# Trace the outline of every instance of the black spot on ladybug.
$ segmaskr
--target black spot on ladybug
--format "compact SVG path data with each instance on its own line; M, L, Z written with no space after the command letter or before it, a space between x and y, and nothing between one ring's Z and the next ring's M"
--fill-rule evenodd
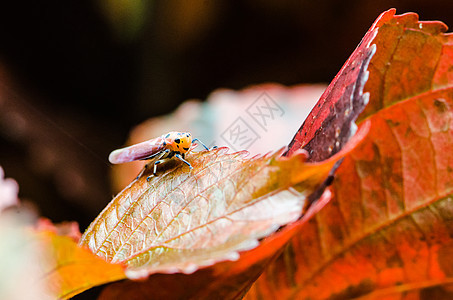
M179 144L180 143L180 139L178 138L174 140L175 142L175 143Z
M180 148L178 143L177 148L179 149Z
M189 150L189 147L183 147L184 150L187 151Z
M164 137L167 138L170 136L170 133L169 133Z

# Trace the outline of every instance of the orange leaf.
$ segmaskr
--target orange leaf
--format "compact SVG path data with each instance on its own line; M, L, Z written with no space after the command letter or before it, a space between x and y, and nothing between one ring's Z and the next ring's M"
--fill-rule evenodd
M290 242L283 253L263 274L249 292L247 299L266 297L284 299L340 298L347 299L362 296L368 299L445 299L453 297L451 288L453 281L453 233L451 220L453 215L453 107L453 34L445 34L446 26L439 22L419 22L416 13L394 16L395 11L391 10L381 15L373 26L378 32L374 40L377 50L369 66L369 79L364 90L370 92L370 102L360 119L372 122L370 132L363 142L347 156L338 170L332 189L334 197Z
M69 298L85 290L98 285L125 278L125 274L122 266L118 264L111 264L96 256L88 250L79 247L72 238L65 236L59 236L50 231L42 231L33 233L33 237L43 251L43 257L37 262L42 266L43 282L48 288L48 293L54 297L65 299Z
M202 266L208 266L220 261L238 259L238 252L257 247L257 240L270 234L283 225L296 220L301 216L306 197L320 185L340 156L320 164L305 164L305 153L299 153L289 158L279 158L279 153L249 159L244 158L245 152L226 154L225 148L191 154L188 158L194 169L190 172L185 165L172 161L167 163L165 172L147 180L151 173L147 170L135 181L121 192L104 210L90 226L84 234L80 244L88 247L95 253L110 262L124 262L128 267L128 274L132 277L139 277L158 272L172 273L177 272L192 273Z

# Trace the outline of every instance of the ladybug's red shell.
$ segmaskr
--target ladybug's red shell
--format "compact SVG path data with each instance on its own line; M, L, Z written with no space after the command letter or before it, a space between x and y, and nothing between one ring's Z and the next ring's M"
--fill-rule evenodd
M189 151L190 148L192 144L192 137L190 133L186 132L169 132L168 134L161 136L164 140L164 146L165 148L175 152L180 152L178 153L184 154Z

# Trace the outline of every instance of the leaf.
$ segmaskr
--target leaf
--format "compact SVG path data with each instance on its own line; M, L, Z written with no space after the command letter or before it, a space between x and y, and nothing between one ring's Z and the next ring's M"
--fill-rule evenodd
M54 233L60 236L65 236L70 238L77 243L81 237L81 233L77 222L64 222L56 224L52 223L52 221L46 218L40 217L34 227L38 231L46 231Z
M373 26L378 32L374 40L377 50L369 65L369 79L364 90L370 93L370 102L358 122L371 122L371 129L364 141L346 157L338 170L332 187L333 199L293 238L284 251L252 287L246 298L277 297L281 299L300 299L325 298L346 299L361 297L369 299L446 299L452 297L453 269L453 229L453 111L453 34L445 34L446 26L439 22L419 22L415 13L394 16L395 9L382 14Z
M41 283L47 287L47 294L52 295L52 298L66 299L94 286L126 278L122 265L108 263L96 256L89 250L79 247L75 241L71 238L66 236L61 236L51 231L37 231L32 234L33 238L42 250L42 257L35 262L40 265L42 273Z
M301 216L305 199L327 176L339 156L322 164L305 164L305 153L299 153L289 158L279 158L279 153L247 159L245 151L228 155L226 147L211 151L205 151L192 154L187 158L194 168L191 172L187 167L175 161L170 161L162 168L166 170L154 177L147 178L151 173L147 170L135 181L121 192L104 210L89 227L82 237L80 244L89 248L96 254L111 262L124 262L128 267L128 273L131 277L147 275L158 272L173 273L177 272L192 273L200 267L211 265L219 261L238 259L238 252L257 247L257 240L270 234L283 225L296 220Z
M369 100L369 93L363 93L364 86L368 79L368 65L376 50L376 46L370 44L377 32L377 29L372 27L367 33L357 48L349 58L314 107L292 140L285 155L290 155L296 151L303 149L309 153L308 161L315 162L325 160L340 151L353 135L357 129L355 122L359 114L363 111Z
M3 170L0 166L0 238L2 242L0 246L0 256L5 259L0 260L0 265L2 272L0 278L0 299L66 299L94 286L126 278L122 265L108 263L96 256L89 250L80 247L76 244L81 235L77 222L66 222L55 225L49 219L39 218L33 229L29 226L35 222L37 217L35 213L30 207L22 206L17 196L18 184L12 179L4 179ZM18 210L8 209L10 206L16 206Z
M300 153L290 158L275 158L275 155L244 160L241 153L225 154L226 149L197 153L188 158L194 168L195 176L190 174L180 165L173 169L171 164L164 174L147 183L145 178L148 174L146 172L114 199L87 231L82 239L81 245L96 244L96 234L106 236L105 231L98 231L108 217L121 211L119 201L127 200L129 204L139 205L140 199L133 202L123 195L141 195L132 188L141 189L140 185L161 184L162 188L171 184L181 186L179 180L187 180L192 176L197 177L198 182L208 175L199 170L211 170L207 173L212 173L218 165L222 166L220 174L233 182L234 177L240 184L243 179L238 175L245 174L246 181L242 183L241 191L245 191L254 186L255 193L246 207L242 227L235 234L233 230L236 225L221 229L226 232L243 238L244 233L240 231L252 227L246 239L251 240L256 239L257 233L252 230L263 230L255 225L267 222L266 215L272 215L276 217L283 207L277 210L275 206L267 206L269 198L276 199L276 195L286 192L282 188L277 192L269 192L269 185L278 191L279 186L299 182L292 191L299 201L309 194L312 187L318 185L327 174L332 166L344 155L357 146L369 130L365 126L338 155L323 163L313 164L304 164L304 155ZM140 268L129 265L128 273L129 277L144 277L154 272L196 271L192 274L154 274L144 281L124 281L107 286L100 299L123 298L147 298L151 297L171 299L186 298L233 298L245 293L252 282L261 272L267 261L276 255L291 236L291 224L282 230L266 239L256 248L241 252L236 261L219 262L211 266L196 270L185 267L188 263L202 265L207 257L210 263L224 259L214 247L195 248L192 253L188 249L176 250L169 259L163 254L149 264L145 260L145 265ZM328 196L325 200L312 207L297 223L303 222L329 200ZM235 245L223 244L225 253L238 251ZM250 170L256 170L260 164L261 173L255 176L254 181L250 181ZM117 226L123 226L123 221L138 213L131 211L127 214L123 213L124 220L120 222L116 221ZM223 182L219 177L214 183L217 190ZM259 214L248 213L249 208L260 209ZM286 214L292 214L292 206L285 206ZM259 199L260 189L264 189L267 194ZM292 201L282 197L280 205ZM124 259L125 263L135 262L134 255L130 261ZM238 163L244 171L236 170ZM267 172L266 180L260 179ZM112 251L110 247L103 254ZM259 188L261 180L264 188ZM179 200L171 203L176 205ZM161 287L171 286L171 289ZM163 198L162 192L158 197ZM191 190L186 193L191 195ZM214 238L212 242L218 242Z
M281 249L295 231L296 227L306 222L313 213L309 213L293 226L288 226L259 244L257 240L268 236L281 226L296 220L301 216L304 207L321 196L324 181L345 154L359 143L368 130L365 125L350 143L346 144L355 131L353 122L366 103L366 96L361 93L367 78L366 67L375 50L371 48L363 53L360 70L354 73L354 91L346 96L343 101L349 104L362 103L360 107L355 106L352 114L346 113L337 125L341 127L341 135L331 136L339 140L333 143L335 148L323 162L306 164L304 155L295 151L287 158L279 158L279 154L243 159L243 153L226 154L224 149L195 154L189 160L194 168L192 175L179 164L175 169L175 162L170 163L163 174L146 181L151 172L145 171L128 187L113 200L92 224L82 238L81 245L85 246L108 261L125 263L128 267L127 272L129 278L143 278L155 273L196 272L192 275L177 274L173 275L156 274L141 282L125 281L109 286L100 298L140 298L159 297L170 299L185 298L234 298L244 294L266 265ZM351 107L339 103L335 113L343 112ZM327 197L325 201L314 206L310 212L315 212L331 198ZM161 286L167 286L174 281L172 290L157 289ZM341 150L339 154L326 160Z
M242 253L237 261L227 261L215 264L209 267L198 270L192 274L154 274L145 281L123 281L106 286L98 300L109 299L146 299L150 298L163 299L237 299L243 296L253 282L272 258L276 255L302 225L330 200L330 193L325 193L315 205L311 206L301 220L286 226L281 230L265 238L258 247Z

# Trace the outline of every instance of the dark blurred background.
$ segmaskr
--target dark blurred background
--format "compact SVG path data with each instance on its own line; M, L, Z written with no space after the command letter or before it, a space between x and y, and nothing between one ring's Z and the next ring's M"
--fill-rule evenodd
M20 197L35 204L41 214L55 221L76 220L83 231L110 199L108 152L122 145L130 128L147 118L171 112L183 101L190 98L205 99L210 92L221 87L237 89L264 82L275 82L287 85L303 83L330 82L380 13L395 6L398 13L416 11L422 20L441 20L453 26L453 0L360 1L356 0L332 1L219 0L151 1L129 0L66 1L3 1L0 7L0 163L8 177L16 178L20 186Z

